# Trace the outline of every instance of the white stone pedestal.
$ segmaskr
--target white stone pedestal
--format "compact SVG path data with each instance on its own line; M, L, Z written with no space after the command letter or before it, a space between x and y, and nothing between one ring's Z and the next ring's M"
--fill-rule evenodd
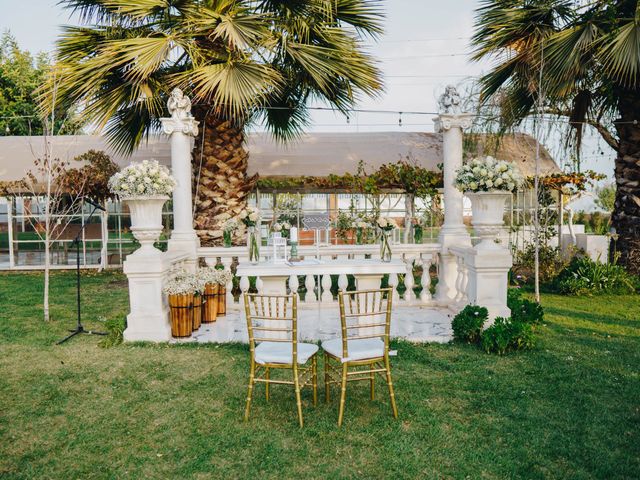
M123 265L123 271L128 276L130 307L130 312L127 318L127 327L124 333L124 340L129 341L141 341L164 342L171 339L171 332L168 307L162 290L164 278L169 267L165 254L159 252L153 259L143 256L129 255Z
M465 259L468 272L467 297L468 303L486 307L489 313L489 324L492 324L496 317L510 317L511 312L507 305L508 272L512 265L512 257L508 249L504 248L494 249L484 249L475 247Z

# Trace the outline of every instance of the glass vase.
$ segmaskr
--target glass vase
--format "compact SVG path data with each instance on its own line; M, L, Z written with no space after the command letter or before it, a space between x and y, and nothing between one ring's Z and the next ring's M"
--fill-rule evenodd
M358 245L362 245L363 243L363 233L364 233L362 228L357 228L356 231L356 244Z
M421 244L423 239L423 229L421 225L414 225L414 243L419 244Z
M391 262L392 254L390 242L390 231L386 230L382 230L381 236L380 253L380 257L383 262Z
M254 265L258 264L260 256L259 249L259 244L258 231L256 226L248 226L247 242L249 262Z
M229 231L225 231L227 230L223 231L223 243L225 248L230 248L232 245L232 233Z

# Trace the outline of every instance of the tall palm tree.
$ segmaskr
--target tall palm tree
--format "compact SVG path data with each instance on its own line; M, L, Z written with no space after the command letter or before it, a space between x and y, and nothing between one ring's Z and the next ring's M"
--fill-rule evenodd
M615 172L617 190L612 222L618 234L617 249L621 254L620 260L631 272L640 273L640 1L631 0L484 0L478 10L473 41L476 46L475 59L491 57L497 62L492 70L481 78L482 98L484 102L497 101L501 107L503 128L517 125L538 109L537 102L540 94L544 100L541 113L568 118L571 144L579 150L585 125L593 126L617 153Z
M286 141L296 137L309 122L310 102L325 102L341 112L349 111L362 94L373 96L381 89L380 72L364 47L363 39L381 34L382 15L379 0L61 0L63 4L80 17L83 26L67 27L58 41L57 98L69 104L80 104L86 120L102 128L114 147L129 153L159 126L159 118L166 115L166 97L176 85L192 97L194 117L200 122L201 133L194 148L195 226L204 244L215 244L222 238L221 223L242 211L255 181L247 175L247 152L244 148L244 137L247 126L262 121L279 140Z

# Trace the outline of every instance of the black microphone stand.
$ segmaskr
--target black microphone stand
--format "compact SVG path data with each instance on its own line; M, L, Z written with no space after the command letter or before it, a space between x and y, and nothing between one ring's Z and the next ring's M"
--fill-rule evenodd
M100 335L108 335L104 332L98 332L90 330L86 330L81 323L81 303L80 256L80 240L83 232L86 226L90 221L93 215L97 209L105 210L90 200L86 202L93 206L93 208L86 222L80 228L72 244L76 246L76 292L77 324L75 329L69 330L70 334L56 343L58 345L63 343L79 334Z

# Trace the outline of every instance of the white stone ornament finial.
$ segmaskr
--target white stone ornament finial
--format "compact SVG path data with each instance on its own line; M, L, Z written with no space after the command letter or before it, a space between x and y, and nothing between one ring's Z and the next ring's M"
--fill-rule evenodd
M191 102L189 98L185 96L181 89L176 87L172 91L167 103L168 109L173 119L184 119L191 118Z
M459 94L456 88L452 85L448 85L445 90L445 91L440 97L438 101L440 113L449 114L461 114L461 99Z

